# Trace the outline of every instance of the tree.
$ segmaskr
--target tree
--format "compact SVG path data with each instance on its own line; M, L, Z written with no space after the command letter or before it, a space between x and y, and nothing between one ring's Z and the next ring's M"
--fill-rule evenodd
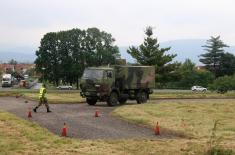
M217 91L219 93L225 93L230 90L235 90L235 75L231 76L229 76L225 75L225 76L220 77L215 80L210 86L210 89L213 91Z
M164 48L160 48L160 46L157 39L153 37L153 28L149 26L149 27L146 28L145 32L146 38L144 39L144 43L143 43L138 47L133 47L135 46L130 47L128 51L127 51L137 62L138 63L142 65L150 65L155 66L155 68L157 76L157 81L161 83L164 83L170 80L171 80L172 74L174 74L174 70L180 65L177 63L171 63L172 61L176 56L176 54L166 54L166 52L170 50L170 47Z
M224 53L224 47L228 47L220 38L220 36L214 37L212 35L211 39L207 40L207 41L206 45L202 46L203 47L205 48L206 53L199 56L201 57L199 61L203 63L208 70L210 70L217 78L221 73L221 58Z
M106 65L115 63L115 58L120 56L117 46L113 45L115 40L112 37L112 35L100 30L96 28L90 28L86 30L74 29L66 31L54 32L47 33L41 40L41 44L38 51L36 51L37 58L35 62L36 66L36 71L44 74L45 79L52 82L56 85L58 85L60 81L71 84L76 83L78 88L78 81L82 74L86 66L95 66ZM46 70L42 70L43 67Z
M37 57L35 61L36 67L36 71L43 74L45 80L49 80L49 82L53 82L56 86L57 85L59 84L60 74L61 69L60 66L61 61L60 60L59 53L58 49L60 41L58 38L57 33L52 32L45 34L41 41L41 44L38 51L36 51L36 55Z
M8 62L8 63L12 65L17 65L18 63L16 60L12 59Z
M119 51L117 46L113 46L113 44L115 40L116 39L112 38L112 35L100 30L96 28L88 28L86 31L85 45L86 49L86 60L88 65L91 66L98 66L110 64L115 64L115 62L116 58L120 58L120 56Z
M11 74L14 72L15 72L16 65L19 63L15 60L13 59L11 59L8 63L14 66L14 68L13 72L11 71L6 71Z
M67 38L69 43L69 47L68 51L70 51L70 55L72 60L71 62L72 64L70 69L70 73L64 75L69 76L69 79L73 80L72 81L76 83L77 88L78 90L79 84L79 78L81 77L85 67L86 51L85 45L85 41L86 31L84 30L76 29L72 29L67 32L68 37Z
M184 63L180 64L180 66L176 69L175 74L178 77L171 81L166 84L166 88L183 89L189 89L194 85L198 85L206 87L213 82L214 78L214 75L210 72L206 70L202 69L198 70L195 65L190 59L186 59Z
M190 59L186 59L184 63L181 65L179 69L181 73L189 72L189 73L193 72L195 67L195 63L193 63Z
M194 63L189 59L186 59L184 63L181 65L177 71L180 75L180 80L177 81L179 82L176 82L177 87L180 88L188 89L190 88L194 85L200 85L206 87L214 80L214 77L212 73L208 71L204 70L197 70Z
M220 68L220 72L219 76L229 75L233 75L235 72L235 56L233 54L229 53L223 53L221 57Z
M197 70L195 71L196 75L197 75L195 80L194 81L193 85L198 85L206 87L210 86L208 85L210 84L215 80L215 76L210 71L204 70Z

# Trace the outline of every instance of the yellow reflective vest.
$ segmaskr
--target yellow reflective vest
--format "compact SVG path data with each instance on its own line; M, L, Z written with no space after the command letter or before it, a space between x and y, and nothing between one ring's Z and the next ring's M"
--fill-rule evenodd
M39 95L39 99L44 98L46 97L45 93L46 95L46 88L45 87L41 87L40 90Z

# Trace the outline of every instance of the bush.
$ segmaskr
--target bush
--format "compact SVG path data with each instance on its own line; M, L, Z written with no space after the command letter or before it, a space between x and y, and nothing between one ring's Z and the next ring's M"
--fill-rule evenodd
M218 148L214 148L210 150L205 154L208 155L232 155L235 153L233 151L229 149Z
M220 77L213 82L213 84L209 85L209 89L213 91L217 91L219 93L225 93L230 90L235 90L235 75L231 76L226 76Z

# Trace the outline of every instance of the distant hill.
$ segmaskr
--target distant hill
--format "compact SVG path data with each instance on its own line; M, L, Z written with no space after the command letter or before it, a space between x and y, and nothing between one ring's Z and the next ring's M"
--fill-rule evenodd
M176 61L183 62L188 58L198 65L202 64L199 61L199 56L204 53L205 53L202 46L205 45L206 41L207 40L199 39L189 39L187 40L176 40L164 42L160 43L160 46L163 47L171 47L171 50L167 53L173 54L177 54L176 58L173 60ZM134 59L125 51L129 48L127 47L120 47L120 52L122 57L127 59L128 62L134 62ZM225 51L228 52L235 54L235 46L231 46L230 48L225 48Z
M3 47L2 49L0 45L0 61L1 63L6 62L7 62L12 59L17 60L15 61L22 62L33 63L35 61L36 57L35 53L35 49L31 47L21 47L9 48Z
M18 62L29 63L33 63L36 58L36 55L33 53L29 53L13 52L0 52L0 61L1 63L6 62L7 62L12 59L16 60Z
M198 65L200 65L199 59L199 55L203 54L205 52L201 46L205 45L206 41L207 40L199 39L188 39L184 40L176 40L159 43L161 47L171 47L171 50L168 52L172 54L172 53L177 54L177 57L173 60L183 62L188 58ZM0 45L0 62L7 62L12 59L14 59L18 61L19 62L28 62L32 63L36 59L36 55L35 54L36 48L30 47L23 47L7 48L4 46ZM121 55L121 57L126 59L129 62L134 62L134 59L126 52L128 48L129 47L121 47L119 48ZM230 48L225 48L225 51L232 53L235 55L235 46L231 46Z

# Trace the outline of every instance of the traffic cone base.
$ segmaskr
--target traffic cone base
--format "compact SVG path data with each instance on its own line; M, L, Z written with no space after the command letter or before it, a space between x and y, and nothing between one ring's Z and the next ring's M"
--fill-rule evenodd
M32 112L30 108L29 107L28 118L32 118Z
M67 137L67 130L66 123L64 123L64 127L62 128L61 135L63 137Z
M160 135L160 128L158 124L158 121L157 124L155 128L155 135Z
M95 112L95 117L99 117L99 111L97 109Z

